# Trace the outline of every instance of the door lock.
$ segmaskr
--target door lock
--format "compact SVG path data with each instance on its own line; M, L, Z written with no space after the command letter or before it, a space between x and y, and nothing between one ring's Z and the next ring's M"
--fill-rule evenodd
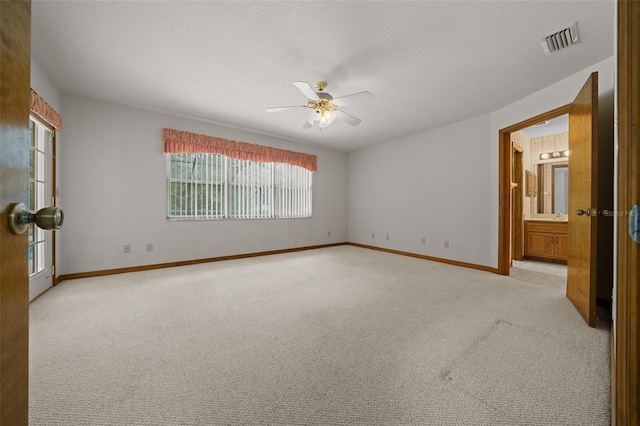
M577 215L581 216L583 215L592 216L596 216L599 214L598 213L597 209L593 208L594 209L579 209L576 211Z
M24 203L14 203L9 205L8 224L11 231L15 234L23 234L28 228L29 224L34 223L41 229L50 230L61 229L64 220L63 209L53 206L44 208L35 213L27 211Z
M632 208L629 215L628 224L628 231L632 240L636 243L640 244L640 212L639 205L635 204Z

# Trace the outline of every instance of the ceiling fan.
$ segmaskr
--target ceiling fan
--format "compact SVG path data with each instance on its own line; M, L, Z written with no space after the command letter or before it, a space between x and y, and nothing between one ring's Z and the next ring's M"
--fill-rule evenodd
M312 128L317 120L319 129L326 127L337 119L343 121L352 126L356 126L360 124L361 120L337 108L351 103L372 100L373 96L370 92L366 91L356 93L336 98L333 98L329 93L323 92L327 84L324 82L319 82L315 84L316 91L308 82L298 81L292 82L308 99L307 105L295 106L277 107L267 108L266 112L277 112L294 109L309 109L310 113L302 128L305 129Z

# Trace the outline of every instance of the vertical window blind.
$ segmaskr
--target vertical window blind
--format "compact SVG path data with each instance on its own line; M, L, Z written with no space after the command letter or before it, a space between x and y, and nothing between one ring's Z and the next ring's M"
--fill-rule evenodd
M311 218L312 206L312 172L302 167L286 163L264 162L231 158L223 155L207 153L178 153L167 155L168 198L168 219L178 220L183 219L249 219L272 218Z
M313 155L189 132L164 128L163 133L164 151L167 155L168 219L220 219L301 218L311 217L312 207L312 174L317 171L317 157Z
M172 219L250 219L273 218L300 218L311 217L312 177L317 170L317 157L313 155L179 130L162 129L163 150L167 155L167 218Z

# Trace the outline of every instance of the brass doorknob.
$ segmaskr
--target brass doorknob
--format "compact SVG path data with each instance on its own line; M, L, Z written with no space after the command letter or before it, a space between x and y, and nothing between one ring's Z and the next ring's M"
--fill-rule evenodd
M59 229L63 226L64 216L62 208L53 206L44 208L35 213L27 211L24 203L14 203L9 206L8 222L10 230L15 234L22 234L27 230L29 224L34 223L42 229L49 230L54 230Z

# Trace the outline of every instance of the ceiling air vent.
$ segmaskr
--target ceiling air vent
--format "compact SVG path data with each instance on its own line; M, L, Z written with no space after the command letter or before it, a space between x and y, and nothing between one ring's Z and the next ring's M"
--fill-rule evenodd
M541 41L542 46L546 55L548 55L567 48L580 42L579 41L577 30L577 24L575 23L568 27L542 38Z

